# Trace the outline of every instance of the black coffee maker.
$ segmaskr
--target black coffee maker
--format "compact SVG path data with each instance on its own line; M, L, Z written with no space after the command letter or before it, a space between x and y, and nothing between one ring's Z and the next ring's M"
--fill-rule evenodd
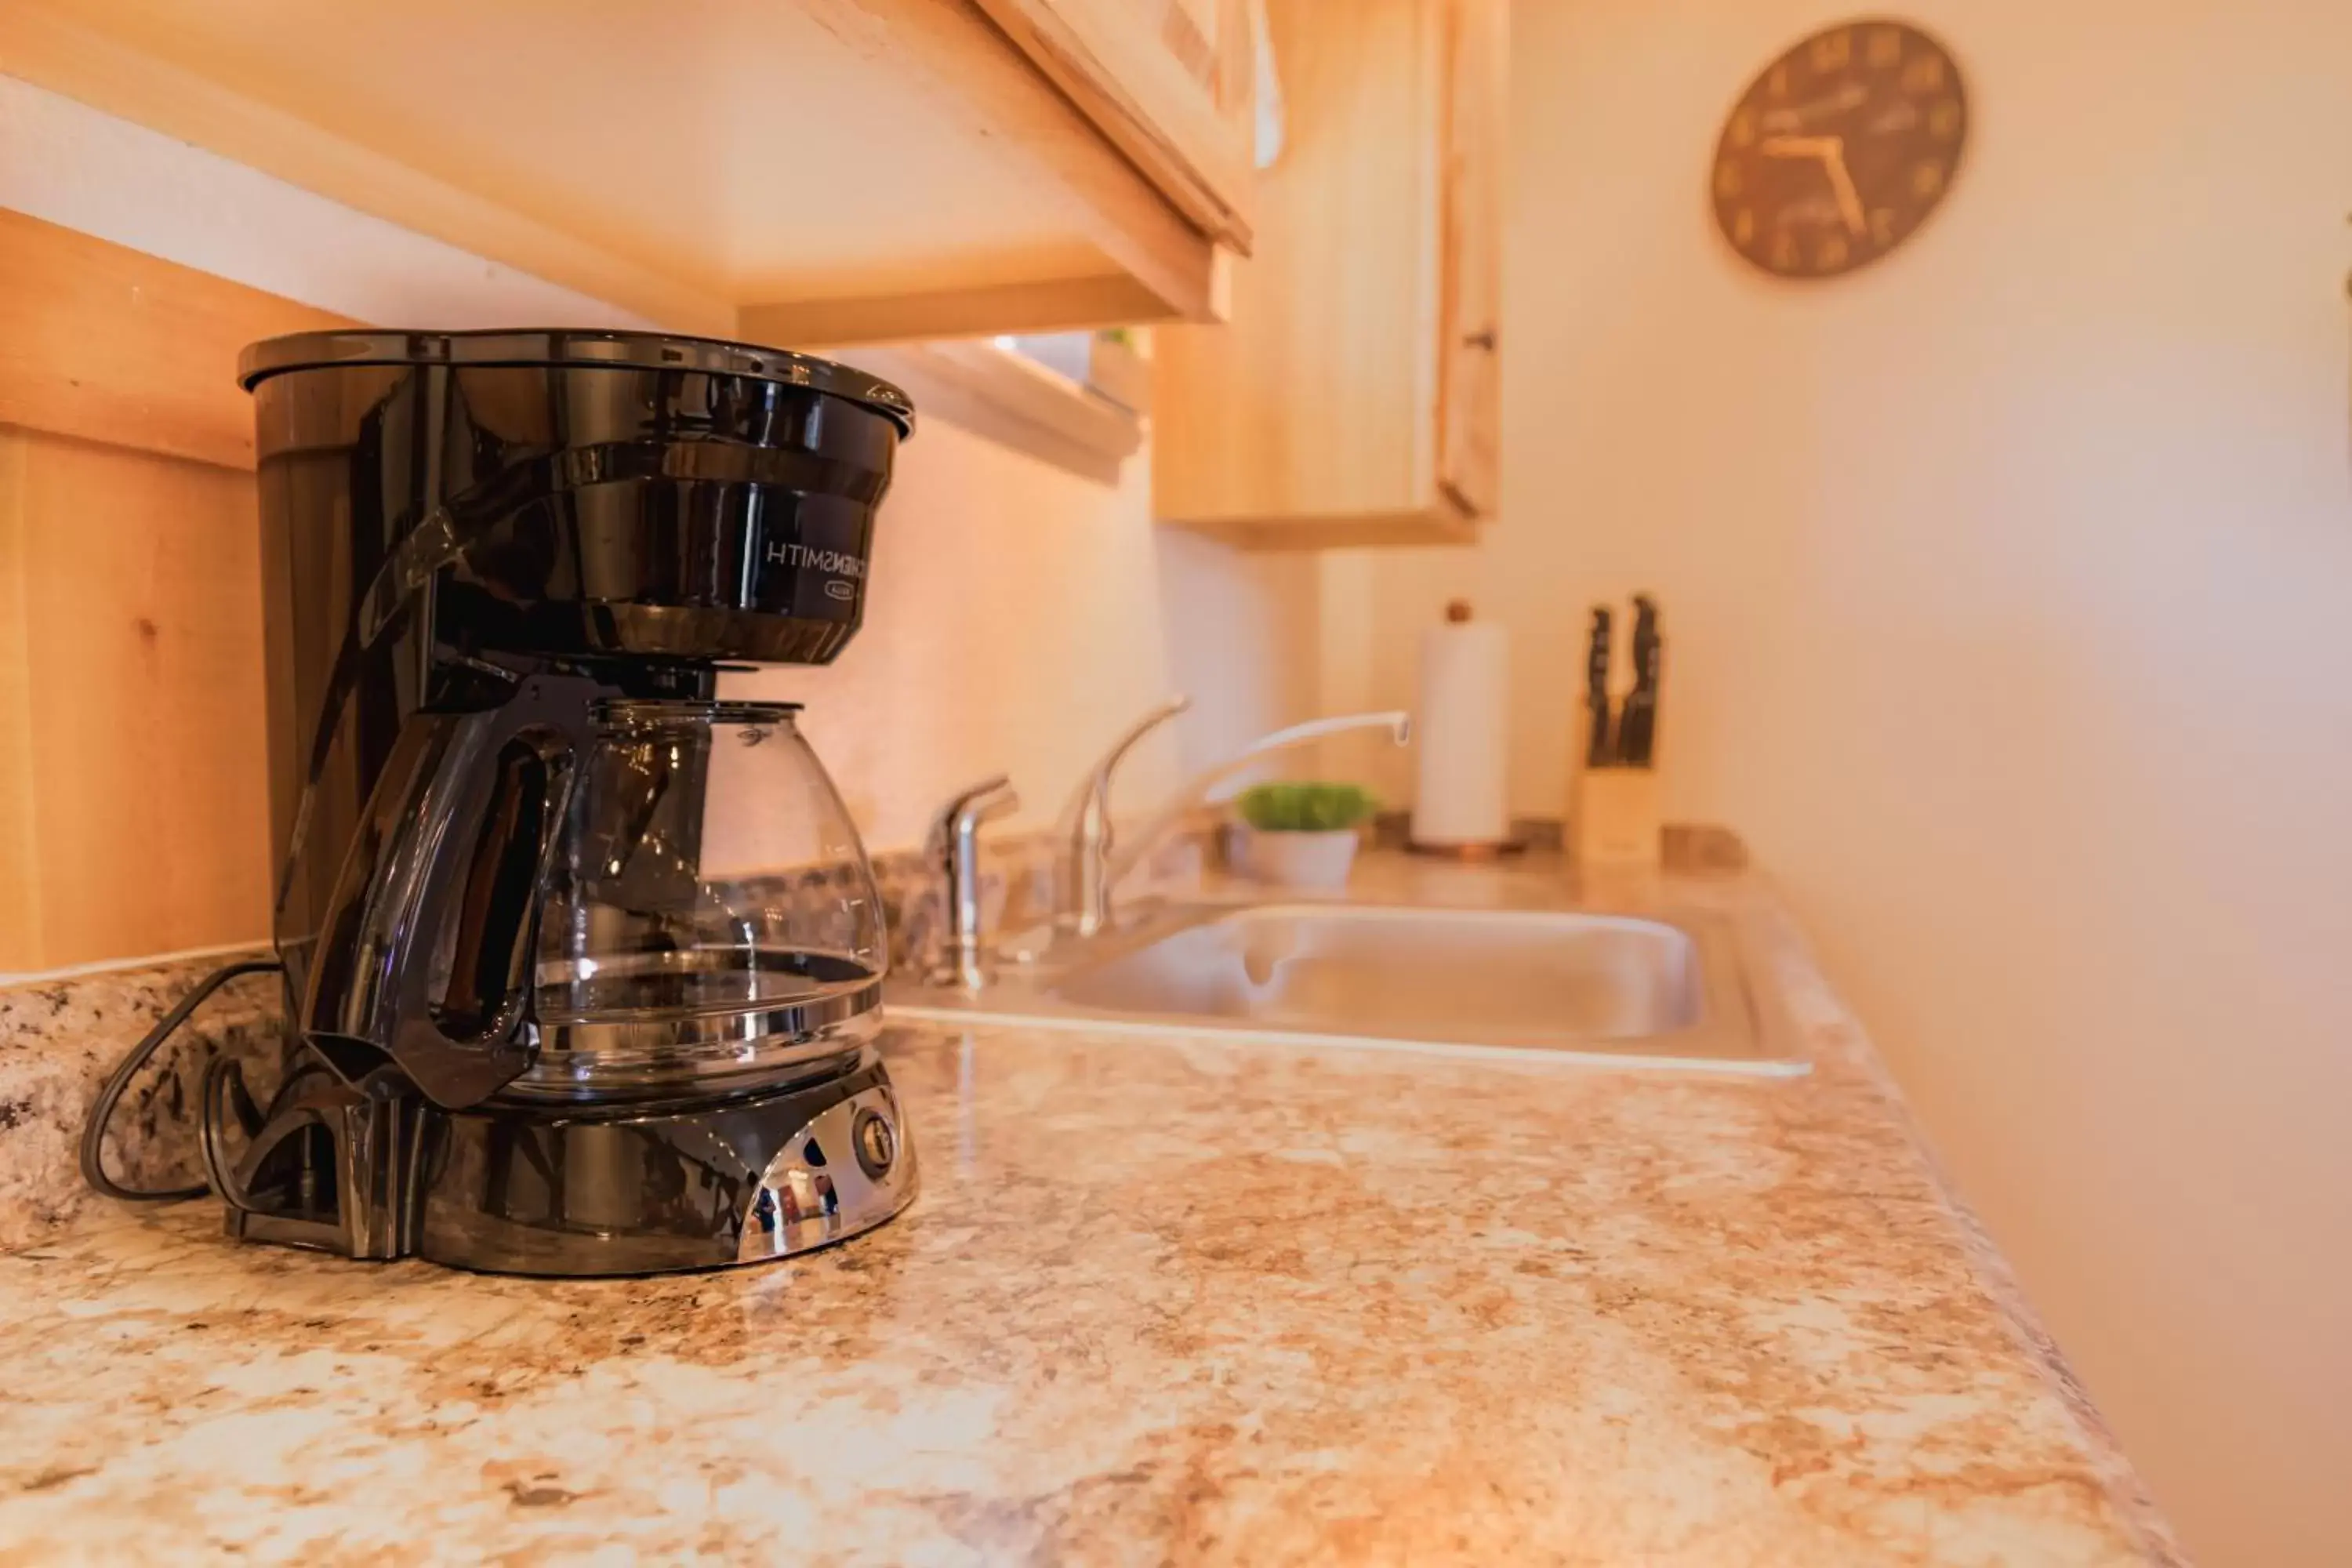
M253 344L239 369L256 402L264 551L278 956L283 971L288 1058L264 1106L237 1066L216 1061L203 1080L203 1151L232 1235L382 1259L414 1255L473 1269L569 1275L632 1274L782 1258L880 1225L913 1198L916 1162L874 1044L887 943L872 875L847 815L783 705L722 701L717 685L730 664L829 662L860 626L877 511L913 412L900 391L852 369L786 353L699 339L613 331L317 332Z

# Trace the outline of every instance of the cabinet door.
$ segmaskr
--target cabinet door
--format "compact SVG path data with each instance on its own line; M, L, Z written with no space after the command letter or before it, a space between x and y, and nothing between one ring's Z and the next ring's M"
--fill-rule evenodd
M1152 477L1158 517L1264 547L1460 536L1436 487L1439 277L1443 92L1441 0L1268 0L1268 21L1287 120L1283 153L1258 183L1261 245L1234 273L1228 324L1155 331Z
M1446 110L1441 251L1438 482L1452 502L1471 518L1491 517L1497 508L1499 484L1499 317L1507 89L1507 0L1449 0L1446 8Z
M1255 47L1248 0L978 0L982 10L1160 190L1170 202L1205 235L1247 255L1253 244L1251 195L1254 180Z

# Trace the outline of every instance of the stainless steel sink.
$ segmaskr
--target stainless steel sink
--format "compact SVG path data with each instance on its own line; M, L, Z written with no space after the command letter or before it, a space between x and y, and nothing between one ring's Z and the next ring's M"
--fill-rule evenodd
M1286 903L1248 907L1184 907L1165 911L1135 930L1070 945L1034 963L1007 965L996 984L978 992L893 985L888 1005L900 1016L1118 1031L1233 1033L1265 1039L1461 1054L1528 1056L1782 1075L1806 1070L1754 988L1733 922L1707 913L1665 918L1616 914Z

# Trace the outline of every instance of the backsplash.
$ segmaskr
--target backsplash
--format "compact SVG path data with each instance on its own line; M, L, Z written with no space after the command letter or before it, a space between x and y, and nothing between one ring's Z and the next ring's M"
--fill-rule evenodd
M104 1079L129 1047L209 972L239 957L268 957L259 948L30 983L0 990L0 1252L24 1247L99 1200L80 1181L76 1150L87 1112ZM196 1133L198 1088L207 1061L225 1053L245 1063L249 1089L264 1101L278 1070L277 978L265 973L234 981L200 1008L124 1095L108 1138L107 1169L118 1181L139 1188L184 1185L201 1179ZM982 894L990 929L1006 932L1041 923L1050 917L1055 838L1048 830L983 839ZM946 902L943 879L927 853L908 850L877 855L872 863L890 938L890 965L901 971L926 962L937 944ZM1172 836L1138 875L1153 885L1194 879L1214 847L1213 814L1204 813L1190 830Z
M0 1251L26 1246L97 1199L79 1180L75 1150L88 1109L105 1078L127 1049L207 973L235 955L223 954L25 984L0 992ZM140 1186L175 1185L194 1181L194 1095L206 1060L224 1052L257 1064L273 1058L277 1021L276 978L266 973L232 982L183 1028L120 1106L107 1150L108 1169L119 1182Z

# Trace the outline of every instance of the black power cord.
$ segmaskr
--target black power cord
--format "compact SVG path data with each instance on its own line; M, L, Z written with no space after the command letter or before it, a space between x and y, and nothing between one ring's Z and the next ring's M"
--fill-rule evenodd
M117 1107L131 1083L167 1040L205 1000L227 982L250 974L282 972L282 964L270 959L233 963L214 972L200 982L152 1027L119 1063L100 1090L85 1124L79 1148L79 1168L86 1184L106 1197L127 1202L155 1202L203 1197L210 1189L205 1183L169 1189L143 1190L126 1187L115 1182L103 1169L103 1137Z

